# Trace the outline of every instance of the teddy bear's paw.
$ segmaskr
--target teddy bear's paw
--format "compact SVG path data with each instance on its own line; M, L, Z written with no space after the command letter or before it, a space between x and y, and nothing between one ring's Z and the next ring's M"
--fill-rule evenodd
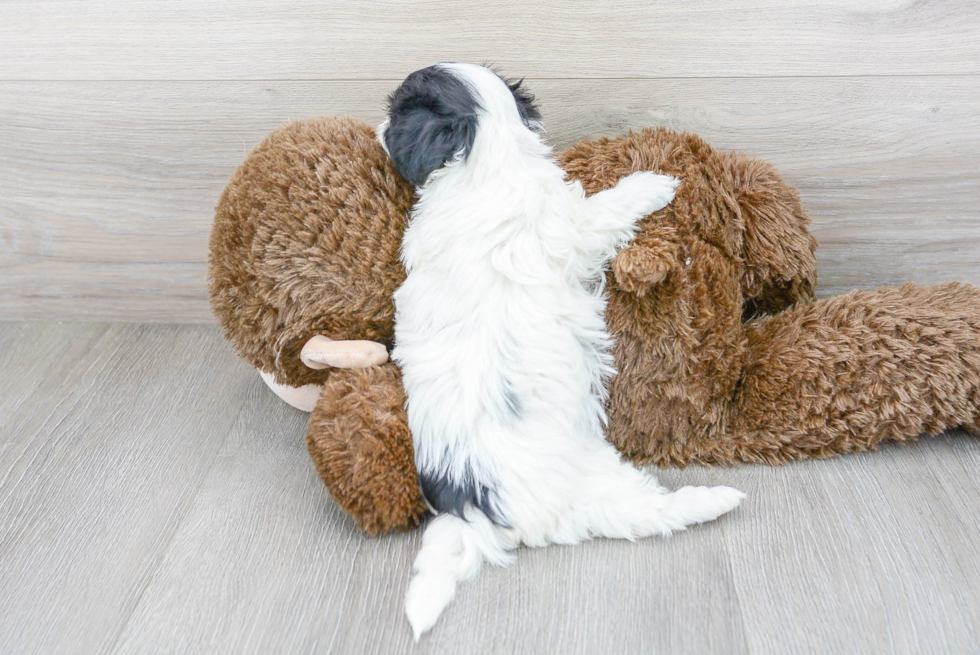
M619 285L627 291L641 295L651 286L663 280L670 271L669 263L658 258L654 254L644 250L626 250L613 261L613 272Z
M620 287L629 292L642 296L651 287L665 280L678 266L677 249L671 242L651 237L640 237L615 257L611 266L616 281Z

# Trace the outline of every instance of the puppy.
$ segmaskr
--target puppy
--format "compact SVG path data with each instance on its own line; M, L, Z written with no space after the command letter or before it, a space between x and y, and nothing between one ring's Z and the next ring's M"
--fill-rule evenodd
M436 517L426 528L406 598L406 612L416 639L432 627L453 596L458 581L476 575L483 561L505 565L518 545L572 544L594 537L634 539L683 529L692 523L711 520L737 506L744 494L728 487L686 487L669 494L652 476L626 463L604 437L606 381L614 373L604 318L604 269L616 252L631 239L636 221L670 203L679 180L649 172L637 172L620 181L616 187L587 198L580 183L568 183L540 136L540 115L529 93L484 67L464 64L440 64L412 73L389 98L388 120L378 128L379 138L400 174L417 186L417 198L401 248L407 279L394 295L396 310L394 359L401 367L421 489Z

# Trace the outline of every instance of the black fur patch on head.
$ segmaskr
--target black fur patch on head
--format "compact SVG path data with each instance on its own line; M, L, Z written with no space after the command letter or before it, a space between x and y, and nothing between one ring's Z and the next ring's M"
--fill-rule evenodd
M461 480L452 480L446 471L439 472L419 470L419 481L423 497L432 509L440 513L448 513L465 519L464 510L468 503L483 512L492 523L504 527L509 527L501 517L495 486L476 482L470 468L467 466Z
M449 71L436 65L412 73L388 98L388 110L389 124L383 138L396 170L409 182L417 186L423 185L432 172L458 155L465 159L472 147L475 137L480 106L475 96L463 81L457 78Z

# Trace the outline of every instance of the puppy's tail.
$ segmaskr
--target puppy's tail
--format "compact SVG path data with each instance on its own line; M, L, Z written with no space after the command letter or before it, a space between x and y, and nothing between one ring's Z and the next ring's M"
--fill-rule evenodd
M458 582L476 576L484 560L494 565L504 565L512 561L513 556L508 550L513 547L504 537L502 530L493 524L482 512L468 508L466 520L451 514L441 514L428 525L423 536L422 547L414 563L415 576L410 582L405 601L405 610L417 643L422 634L431 628L452 599Z

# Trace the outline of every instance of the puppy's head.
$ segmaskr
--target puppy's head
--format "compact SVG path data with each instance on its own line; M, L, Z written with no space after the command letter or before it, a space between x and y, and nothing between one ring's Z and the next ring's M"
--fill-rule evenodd
M388 118L378 129L378 138L400 174L415 186L422 186L434 170L454 162L465 162L474 146L479 132L488 121L515 129L541 131L540 113L534 103L534 97L522 87L522 81L507 81L490 69L477 65L444 63L428 67L412 73L388 98Z

